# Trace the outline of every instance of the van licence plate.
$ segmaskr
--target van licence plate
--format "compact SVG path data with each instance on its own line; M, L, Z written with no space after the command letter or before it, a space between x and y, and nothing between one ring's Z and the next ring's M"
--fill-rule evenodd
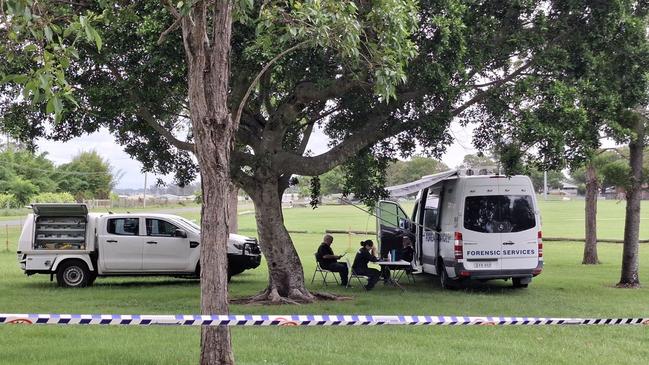
M475 266L473 267L482 269L487 268L491 268L492 266L492 262L476 262L472 264Z

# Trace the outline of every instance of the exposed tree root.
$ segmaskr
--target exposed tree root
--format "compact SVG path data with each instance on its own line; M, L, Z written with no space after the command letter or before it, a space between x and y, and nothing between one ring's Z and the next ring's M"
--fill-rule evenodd
M259 294L249 297L231 299L229 303L236 304L249 304L272 305L279 305L286 304L297 305L313 303L317 301L330 301L351 300L351 297L343 296L339 296L334 294L323 292L309 292L308 290L295 288L290 290L288 296L282 296L276 288L267 288Z
M582 263L584 265L598 265L602 263L598 260L583 260Z
M616 288L634 289L638 289L641 287L640 283L625 283L619 282L621 283L616 284Z

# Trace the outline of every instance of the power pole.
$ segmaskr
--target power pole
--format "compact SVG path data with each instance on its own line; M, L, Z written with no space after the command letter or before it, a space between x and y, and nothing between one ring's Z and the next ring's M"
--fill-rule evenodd
M146 208L146 204L147 190L147 174L145 171L144 178L144 186L143 203L143 208Z
M544 194L544 200L547 200L548 189L547 182L547 171L544 171L544 190L543 196Z

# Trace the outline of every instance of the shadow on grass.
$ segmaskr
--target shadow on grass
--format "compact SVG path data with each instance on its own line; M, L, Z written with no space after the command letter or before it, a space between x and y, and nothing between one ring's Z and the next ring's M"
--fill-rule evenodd
M172 279L157 281L143 281L135 279L132 281L102 281L99 279L94 283L93 287L104 288L113 287L117 288L138 287L149 287L172 286L197 286L200 284L200 280L196 279Z
M419 274L415 276L415 284L403 280L399 282L404 288L406 292L413 292L420 293L424 292L435 293L465 293L488 294L499 295L505 293L523 293L531 289L519 288L514 288L511 281L495 280L486 281L468 280L463 280L453 289L442 289L439 277L429 274Z

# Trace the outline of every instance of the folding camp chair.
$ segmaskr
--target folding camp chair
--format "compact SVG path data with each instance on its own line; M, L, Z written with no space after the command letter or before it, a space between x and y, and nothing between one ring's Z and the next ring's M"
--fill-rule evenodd
M320 274L323 280L324 285L327 286L327 278L329 274L332 274L337 285L339 283L334 272L321 268L321 267L317 259L317 253L314 254L316 261L316 266L312 279L312 283L311 281L312 285L314 281L317 273L321 273Z
M347 283L347 287L349 287L351 281L355 278L358 282L361 287L365 287L362 282L361 279L366 279L364 280L369 281L369 277L368 277L364 275L357 275L353 269L353 268L348 258L345 258L346 263L348 268L349 275L350 275Z

